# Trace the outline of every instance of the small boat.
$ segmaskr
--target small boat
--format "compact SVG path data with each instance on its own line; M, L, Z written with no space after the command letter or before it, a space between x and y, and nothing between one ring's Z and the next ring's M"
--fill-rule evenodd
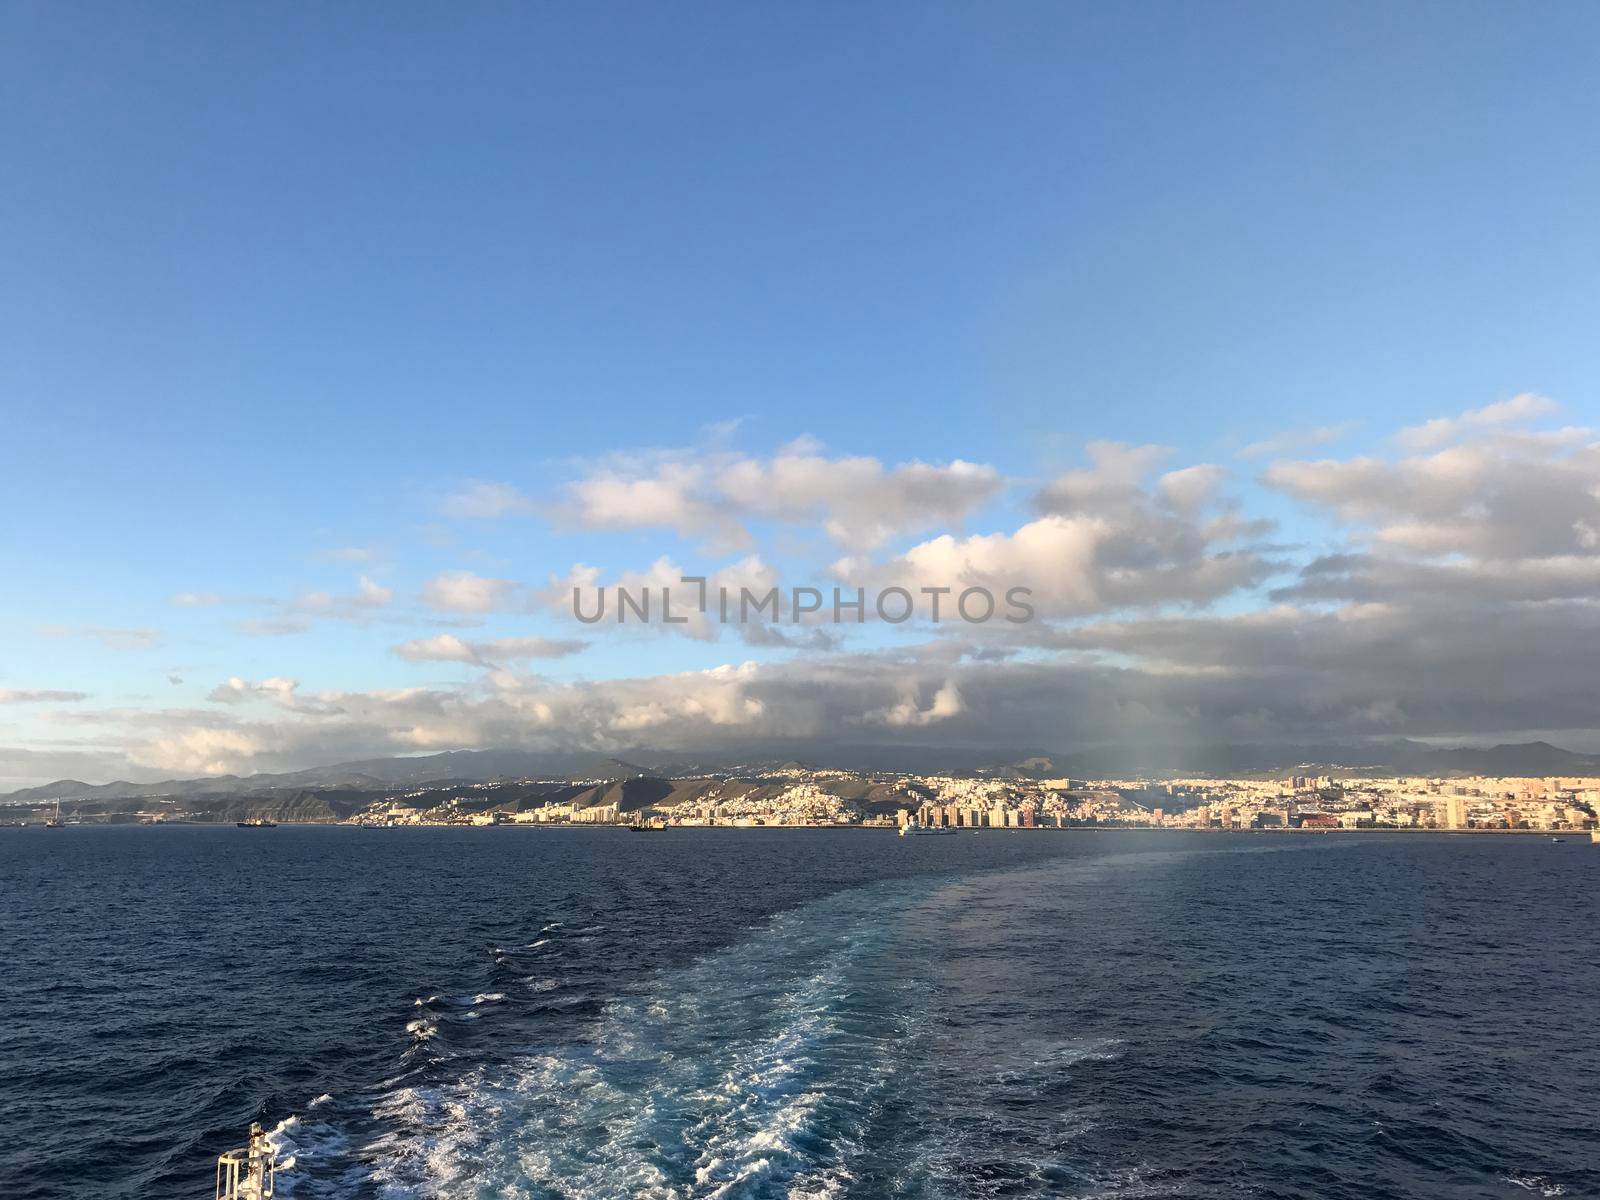
M1550 839L1552 843L1563 843L1567 840L1562 837L1553 837Z
M277 823L269 819L261 817L238 820L235 825L240 828L275 828Z
M45 825L46 828L62 828L66 825L62 817L59 798L57 798L55 811L54 815L46 820Z

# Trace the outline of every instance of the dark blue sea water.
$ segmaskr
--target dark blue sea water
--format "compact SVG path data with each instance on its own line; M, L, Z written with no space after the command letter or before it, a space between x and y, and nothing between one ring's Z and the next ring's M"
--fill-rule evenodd
M260 1117L294 1160L279 1193L299 1197L892 1197L1113 1196L1350 1198L1600 1196L1599 848L1521 837L1254 836L1017 832L916 840L858 831L387 830L81 827L0 832L0 1198L205 1197L214 1156Z

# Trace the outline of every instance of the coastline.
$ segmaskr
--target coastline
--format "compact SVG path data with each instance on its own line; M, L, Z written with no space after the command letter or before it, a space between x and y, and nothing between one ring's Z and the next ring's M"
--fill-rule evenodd
M956 827L961 835L1105 834L1114 833L1291 836L1372 835L1531 836L1584 842L1592 831L1585 829L1480 828L1445 828L1382 826L1343 828L1223 828L1192 826L1153 826L1145 824L1089 824L1064 826L1006 827ZM547 830L551 831L600 830L631 832L629 824L604 822L507 822L483 824L438 822L415 822L387 826L353 821L278 821L274 827L293 829L345 829L390 832L398 830ZM653 827L652 832L727 831L731 832L817 830L899 834L895 824L835 823L688 824ZM235 822L170 820L152 821L84 820L62 827L66 829L107 828L136 828L237 829ZM0 823L0 829L46 829L44 822Z

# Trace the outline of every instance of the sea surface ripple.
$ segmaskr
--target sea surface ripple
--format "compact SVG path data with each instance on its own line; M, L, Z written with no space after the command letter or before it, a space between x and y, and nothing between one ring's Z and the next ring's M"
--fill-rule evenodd
M81 828L0 831L0 939L6 1019L0 1029L0 1190L6 1200L201 1197L211 1185L211 1159L260 1118L286 1158L278 1195L313 1200L547 1198L1151 1196L1300 1198L1600 1196L1596 849L1528 837L1340 836L988 831L930 840L863 831L394 830Z

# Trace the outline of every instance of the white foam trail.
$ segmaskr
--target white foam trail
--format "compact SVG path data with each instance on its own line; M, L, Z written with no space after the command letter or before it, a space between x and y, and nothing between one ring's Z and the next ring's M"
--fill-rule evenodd
M1536 1191L1541 1195L1547 1197L1561 1196L1566 1194L1566 1187L1543 1176L1522 1174L1503 1177L1505 1182L1529 1191Z
M406 1086L392 1093L373 1110L388 1131L375 1146L376 1176L386 1195L437 1198L540 1195L645 1197L660 1200L739 1196L775 1188L811 1200L839 1196L852 1180L848 1164L864 1137L875 1097L896 1070L895 1057L915 1035L915 1003L884 1003L878 966L885 937L885 902L878 888L836 897L778 918L750 940L660 979L641 996L609 1005L585 1038L435 1087ZM528 979L531 989L555 988L556 980Z
M829 1200L878 1182L861 1152L879 1105L935 1078L941 1061L931 1005L953 917L994 882L951 883L922 878L841 893L770 920L744 941L643 984L640 991L613 1002L578 1036L564 1024L561 1042L439 1081L438 1063L401 1072L362 1101L341 1101L344 1126L367 1131L343 1158L299 1179L293 1195L425 1200L639 1197L643 1200L688 1200L783 1195L795 1200ZM1030 1040L1013 1026L991 1035L965 1030L957 1077L934 1094L961 1097L977 1079L1019 1094L1081 1062L1117 1055L1115 1041ZM981 1127L968 1147L950 1129L912 1129L895 1148L897 1193L960 1198L972 1190L967 1150L988 1148ZM1078 1194L1157 1194L1136 1172L1077 1176ZM1065 1112L1040 1169L1060 1170L1057 1151L1075 1139L1078 1116ZM437 1033L435 1021L420 1015L406 1027L419 1044ZM521 983L535 993L562 987L559 979L528 976ZM303 1128L294 1139L302 1163L310 1158ZM478 993L474 1007L504 993ZM895 1076L915 1072L897 1089Z
M265 1138L277 1160L277 1168L286 1172L293 1169L297 1160L298 1147L292 1136L292 1132L300 1123L299 1116L292 1115L283 1119L271 1130L266 1133Z

